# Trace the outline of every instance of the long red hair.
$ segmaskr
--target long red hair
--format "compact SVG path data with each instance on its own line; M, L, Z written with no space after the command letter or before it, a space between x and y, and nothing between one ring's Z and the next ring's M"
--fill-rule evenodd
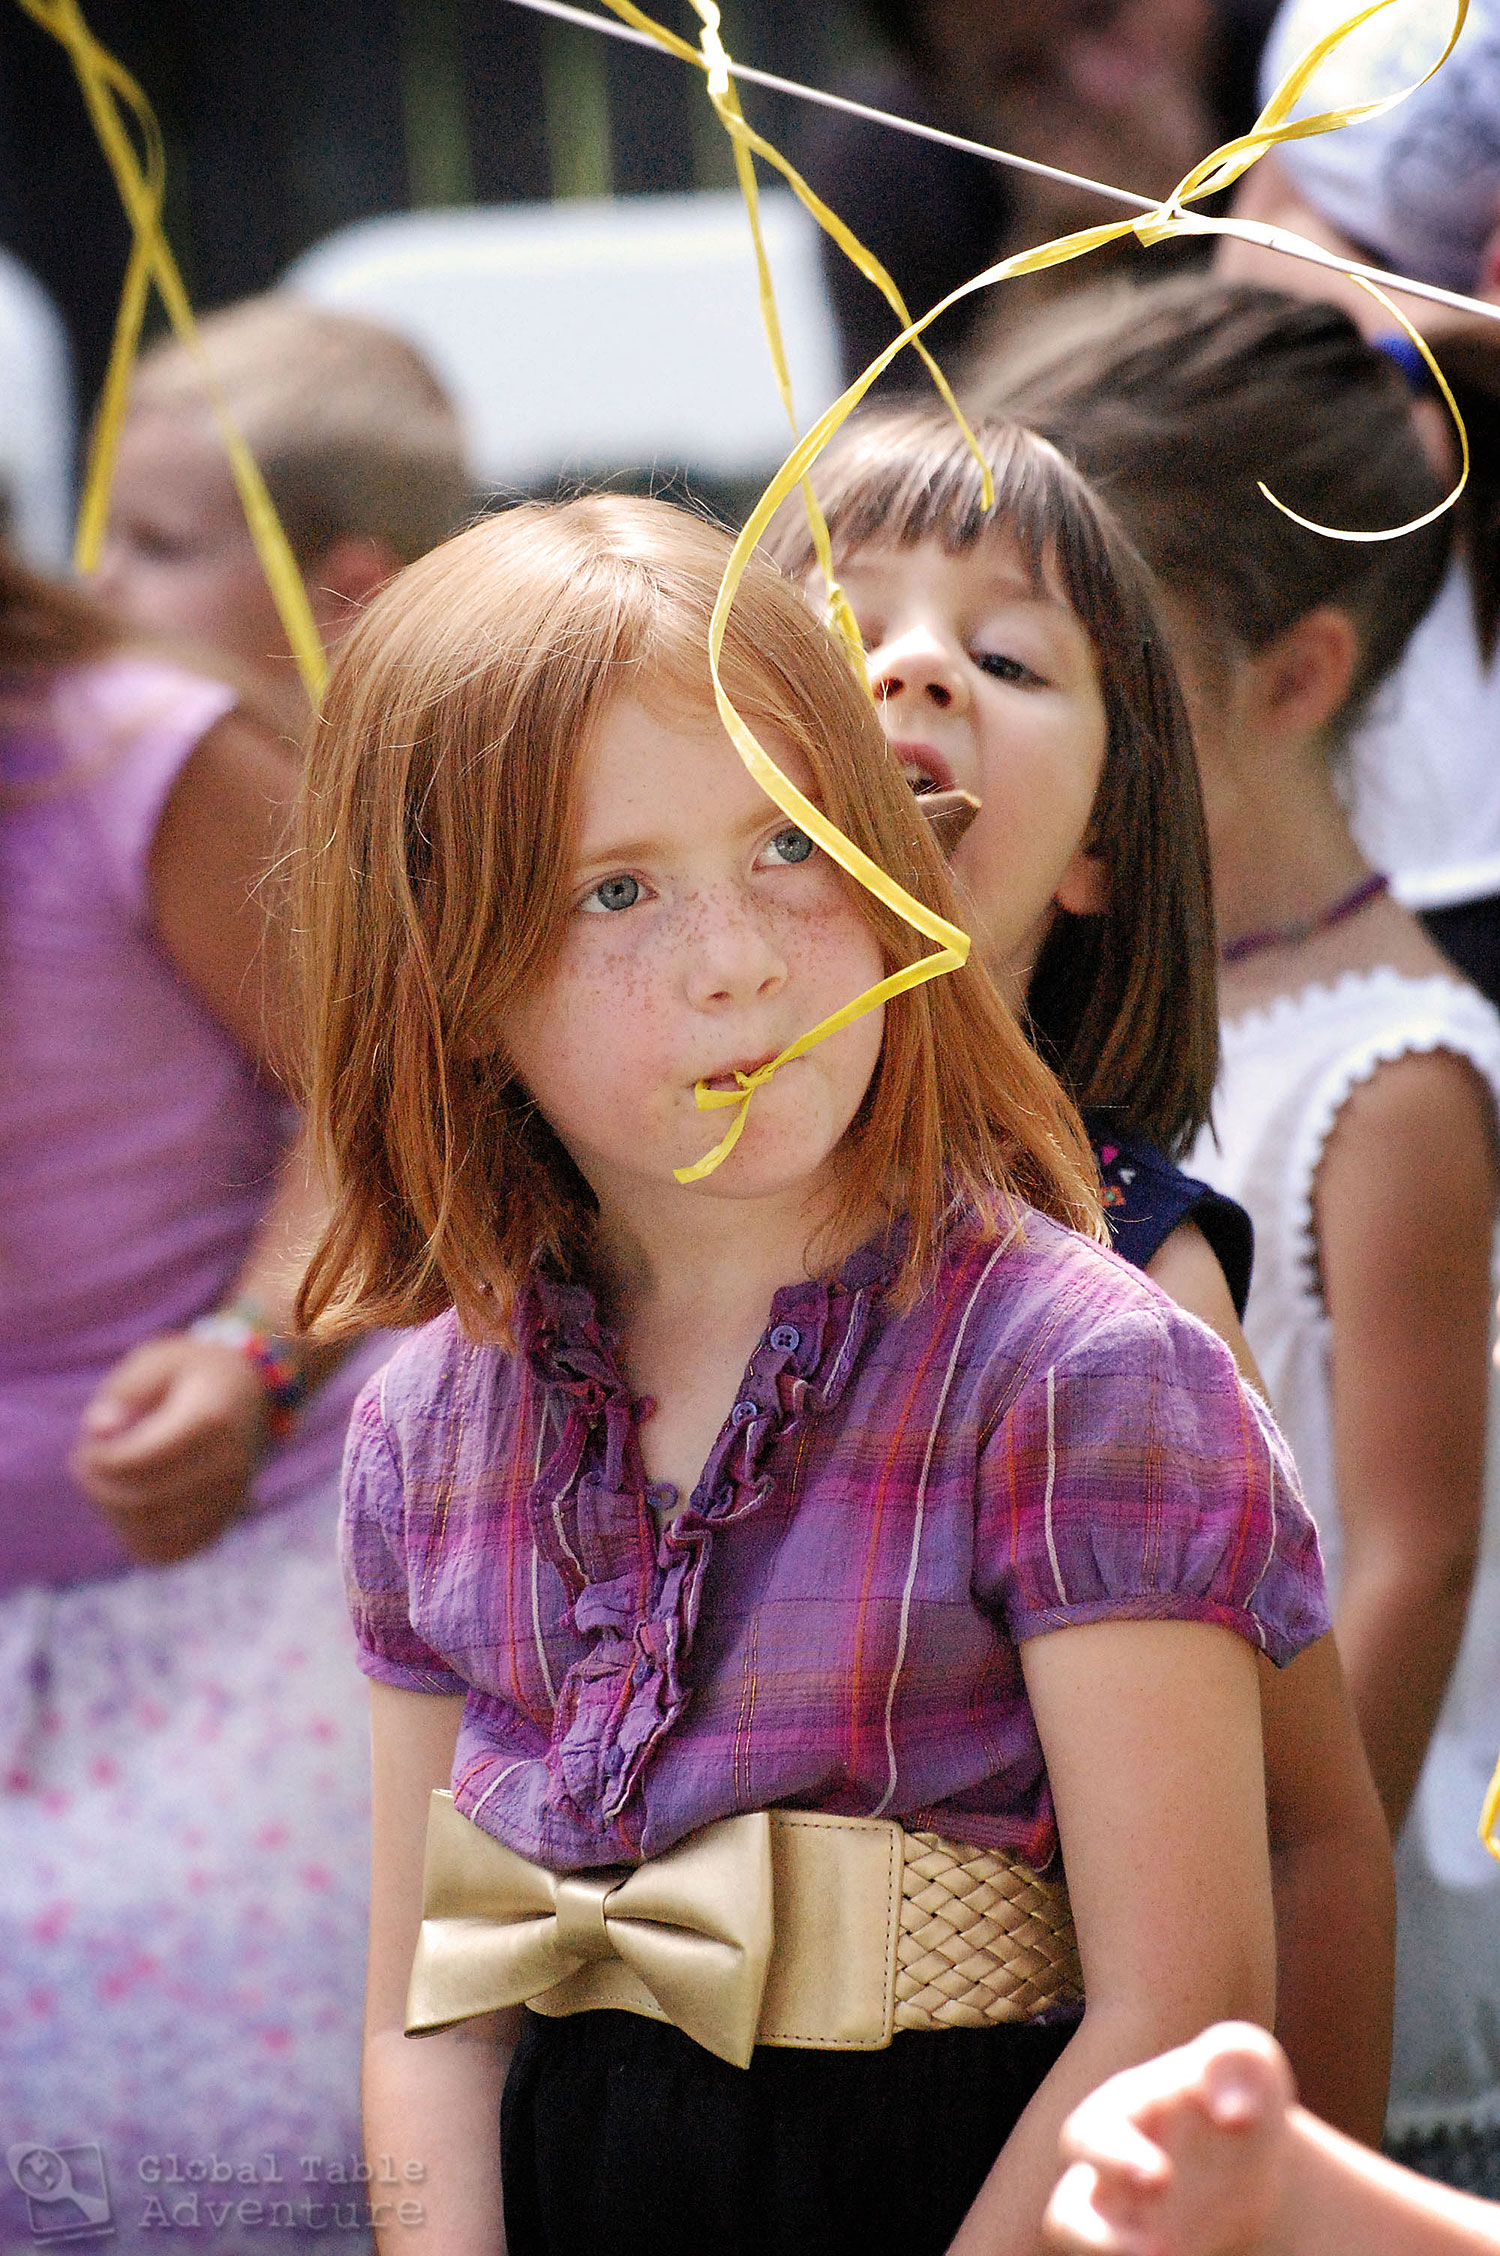
M547 972L568 907L580 756L609 701L622 692L713 712L706 653L708 622L731 544L722 531L664 503L596 496L562 505L525 505L467 531L407 570L376 600L342 645L306 767L295 868L306 1009L307 1104L334 1187L332 1218L306 1273L300 1315L331 1331L366 1323L414 1324L452 1304L475 1336L505 1336L512 1300L539 1255L573 1275L589 1265L593 1198L505 1059L505 1030L513 1005ZM888 1005L882 1054L864 1104L842 1147L843 1211L851 1218L881 1204L908 1219L907 1292L929 1271L956 1202L997 1216L1022 1199L1095 1234L1100 1226L1092 1158L1071 1104L1030 1048L985 973L971 964ZM871 857L947 918L960 920L946 867L888 750L869 699L800 594L766 562L747 572L724 641L722 677L739 710L805 756L824 810ZM891 970L914 960L929 944L863 889L856 895Z

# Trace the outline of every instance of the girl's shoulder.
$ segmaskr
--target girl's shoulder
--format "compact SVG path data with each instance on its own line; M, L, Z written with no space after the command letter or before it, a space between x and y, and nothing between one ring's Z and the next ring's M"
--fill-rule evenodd
M1024 1206L1012 1231L993 1233L989 1241L1004 1257L998 1281L1007 1291L1058 1291L1079 1296L1113 1316L1155 1307L1162 1298L1133 1264L1121 1258L1111 1240L1103 1243L1040 1211Z
M1189 1164L1249 1207L1257 1230L1256 1300L1262 1344L1273 1309L1290 1321L1297 1311L1321 1321L1315 1204L1337 1130L1341 1156L1367 1184L1365 1231L1376 1232L1388 1201L1402 1205L1409 1184L1429 1184L1456 1167L1466 1183L1476 1166L1484 1173L1500 1110L1500 1015L1477 991L1447 971L1418 975L1384 964L1314 985L1225 1022L1213 1126L1202 1133Z
M761 1362L799 1378L826 1415L885 1430L901 1407L917 1418L941 1395L944 1418L976 1433L987 1432L1033 1389L1085 1370L1102 1409L1143 1383L1201 1394L1238 1391L1233 1362L1220 1342L1113 1251L1024 1206L999 1228L973 1216L956 1218L936 1273L909 1305L881 1289L900 1265L856 1258L837 1277L779 1293L748 1377L778 1393ZM449 1311L407 1337L355 1406L350 1456L378 1487L456 1495L474 1480L492 1488L495 1464L525 1461L527 1480L540 1439L575 1407L592 1416L628 1392L612 1344L581 1287L523 1295L515 1315L520 1349L474 1341Z
M1223 1018L1221 1040L1226 1073L1245 1063L1287 1079L1346 1054L1375 1060L1412 1050L1454 1046L1471 1049L1481 1064L1500 1066L1500 1013L1470 984L1445 968L1418 972L1383 963L1315 982Z
M996 1299L1012 1301L995 1334L1015 1359L999 1371L988 1416L978 1421L981 1535L1000 1544L1018 1595L1011 1618L1017 1640L1075 1623L1115 1618L1169 1618L1185 1612L1238 1629L1281 1664L1328 1627L1315 1535L1284 1440L1264 1403L1243 1383L1225 1342L1119 1256L1039 1216L1025 1216L1024 1233L995 1271ZM959 1420L967 1405L956 1387Z
M1232 1160L1274 1149L1295 1182L1309 1182L1335 1124L1355 1093L1400 1061L1432 1059L1436 1110L1441 1113L1446 1082L1441 1060L1459 1059L1477 1075L1491 1106L1500 1112L1500 1014L1474 987L1444 970L1418 976L1383 963L1316 984L1225 1021L1222 1032L1222 1071L1212 1141ZM1234 1190L1214 1160L1207 1131L1191 1159L1210 1179Z
M66 823L92 842L90 854L106 892L137 908L145 897L147 859L169 797L190 756L209 731L235 707L236 693L225 684L150 657L124 653L61 670L40 683L0 685L0 791L31 825Z
M975 1232L966 1244L961 1239L929 1299L933 1319L945 1330L963 1329L965 1362L1005 1386L1024 1384L1066 1364L1094 1364L1102 1379L1128 1383L1149 1368L1163 1373L1176 1363L1194 1373L1200 1364L1222 1362L1222 1376L1233 1384L1233 1360L1213 1333L1178 1307L1123 1255L1028 1207L1008 1233Z
M366 1384L354 1405L354 1427L380 1432L392 1448L407 1449L425 1432L438 1430L456 1419L467 1423L477 1411L514 1391L522 1378L523 1359L501 1345L473 1341L464 1331L452 1309L404 1335L395 1351Z
M140 764L180 762L215 722L234 707L237 693L224 682L143 653L124 652L58 671L23 707L48 734L80 785Z

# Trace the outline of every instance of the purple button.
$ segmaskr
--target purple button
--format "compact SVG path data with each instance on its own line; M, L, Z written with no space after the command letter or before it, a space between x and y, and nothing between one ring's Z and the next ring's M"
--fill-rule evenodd
M735 1404L730 1414L730 1425L736 1428L742 1427L759 1415L757 1405L750 1400L743 1400Z
M774 1327L769 1336L769 1343L774 1350L793 1354L801 1344L801 1333L795 1326L785 1324Z

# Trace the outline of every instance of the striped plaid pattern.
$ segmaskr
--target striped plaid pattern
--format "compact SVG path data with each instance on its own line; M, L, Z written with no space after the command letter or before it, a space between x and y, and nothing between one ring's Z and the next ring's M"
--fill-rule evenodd
M1047 1866L1057 1844L1051 1797L1018 1657L1027 1638L1110 1617L1221 1623L1282 1664L1329 1626L1316 1541L1281 1437L1217 1340L1111 1254L1030 1213L1005 1241L961 1231L929 1293L905 1314L882 1291L893 1264L885 1247L865 1248L833 1279L783 1289L689 1507L663 1529L641 1467L636 1412L588 1292L538 1281L522 1304L518 1353L472 1344L448 1316L412 1336L359 1401L346 1460L343 1548L348 1594L366 1672L396 1686L468 1696L452 1782L459 1809L520 1852L559 1869L636 1860L727 1814L782 1804L889 1818Z

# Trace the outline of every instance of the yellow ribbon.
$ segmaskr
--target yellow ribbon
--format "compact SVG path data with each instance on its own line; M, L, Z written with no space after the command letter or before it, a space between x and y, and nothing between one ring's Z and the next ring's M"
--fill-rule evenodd
M1377 0L1321 38L1294 66L1271 96L1251 132L1222 146L1190 171L1159 211L1129 224L1148 246L1175 232L1218 232L1217 222L1180 210L1184 202L1219 192L1234 184L1258 158L1280 142L1304 138L1385 114L1429 81L1452 51L1467 19L1468 0L1457 0L1453 25L1440 54L1420 79L1393 95L1289 122L1289 115L1318 69L1337 47L1394 0ZM1358 544L1396 538L1425 527L1452 507L1466 486L1471 465L1467 429L1450 387L1423 338L1380 286L1346 268L1350 277L1386 311L1418 349L1452 416L1461 448L1460 475L1448 495L1431 510L1401 526L1372 532L1329 528L1304 517L1281 502L1261 479L1256 484L1263 497L1300 527L1328 537Z
M1500 1842L1496 1838L1497 1823L1500 1823L1500 1763L1497 1763L1485 1796L1478 1827L1480 1842L1500 1862Z
M1229 187L1268 149L1383 114L1425 84L1451 53L1467 18L1468 0L1456 0L1451 30L1440 54L1423 77L1397 94L1292 121L1290 115L1318 68L1341 44L1394 0L1373 0L1314 44L1279 84L1250 131L1225 143L1196 164L1157 209L1138 217L1079 230L1003 260L956 288L918 320L912 320L891 277L779 152L748 126L740 111L715 0L692 0L703 29L697 50L628 0L605 0L613 13L705 73L709 98L729 135L755 246L762 311L778 387L795 431L795 413L771 281L761 236L752 156L759 155L779 172L814 218L884 295L904 324L900 333L799 439L752 512L731 552L712 617L709 650L715 701L724 726L749 771L775 804L866 889L938 945L936 952L877 984L812 1029L753 1075L737 1073L735 1090L694 1089L698 1109L736 1108L729 1132L698 1163L675 1171L684 1184L702 1179L726 1160L740 1138L753 1094L783 1065L902 992L959 967L967 959L970 938L920 903L862 853L790 783L736 710L721 681L719 662L728 615L754 548L790 491L801 485L820 569L830 592L830 616L864 677L858 630L833 574L827 531L809 485L810 466L887 367L909 344L915 347L977 457L975 438L921 336L942 314L972 294L1011 277L1048 270L1132 235L1148 246L1180 234L1220 232L1221 223L1183 207ZM1441 504L1409 524L1370 533L1324 527L1298 515L1259 482L1261 494L1296 523L1327 537L1355 541L1394 538L1432 521L1455 503L1468 480L1470 446L1454 397L1423 338L1383 291L1339 262L1387 311L1419 350L1453 417L1463 453L1459 478ZM993 490L986 464L984 506L993 506Z
M628 0L605 0L614 14L705 74L709 97L728 136L751 229L762 315L778 389L795 435L795 405L761 228L753 158L759 156L782 176L817 223L881 292L903 325L900 333L796 444L752 513L726 565L710 628L710 663L717 710L746 767L774 803L860 884L937 945L934 953L888 977L827 1018L730 1091L696 1085L699 1109L735 1108L731 1129L701 1161L676 1173L683 1182L700 1180L724 1162L740 1137L753 1094L782 1066L890 999L967 961L969 937L918 901L864 854L791 784L739 715L722 684L719 663L729 612L757 541L791 490L800 484L833 624L862 680L863 653L856 623L835 578L827 529L809 482L810 465L878 378L905 347L913 345L982 467L985 508L993 506L992 478L950 387L921 336L947 309L996 282L1066 263L1133 233L1146 246L1183 233L1218 232L1222 224L1184 206L1228 188L1268 149L1386 113L1431 77L1451 53L1466 20L1468 0L1455 0L1453 27L1438 58L1415 84L1394 95L1292 121L1289 115L1319 67L1349 37L1394 0L1374 0L1320 39L1282 80L1251 129L1201 159L1154 212L1078 231L1003 260L954 290L916 321L884 267L741 112L715 0L692 0L702 28L697 49ZM79 517L76 552L80 570L94 567L106 522L114 461L150 285L155 282L175 331L199 363L253 540L309 695L317 702L326 682L326 662L304 586L254 458L236 428L198 336L189 301L160 224L165 170L159 126L141 87L90 33L75 0L18 0L68 52L132 227L132 247ZM1345 267L1416 344L1454 419L1463 455L1460 476L1443 503L1407 525L1371 533L1324 527L1298 515L1260 483L1264 498L1305 529L1352 542L1392 538L1430 522L1457 501L1470 471L1467 433L1451 391L1422 337L1381 288ZM137 153L121 114L121 102L136 120L145 153Z
M720 10L715 0L691 0L702 26L698 50L647 15L631 0L604 0L614 14L705 72L708 96L730 140L737 181L746 206L756 262L760 308L775 379L795 439L798 425L772 280L760 222L758 188L752 159L757 155L779 173L816 222L884 297L904 328L912 323L909 309L891 275L781 153L752 129L743 115L731 75L733 67L722 45ZM858 627L836 578L826 525L809 479L802 480L802 493L817 563L825 585L827 614L861 683L866 680L863 646ZM993 506L993 477L951 388L928 348L918 340L915 346L939 394L967 440L982 474L984 507Z
M309 697L317 703L326 684L326 657L301 576L255 459L235 423L200 340L186 289L160 223L166 176L162 137L152 106L137 81L91 34L76 0L17 0L22 9L64 48L74 69L92 124L114 177L133 234L106 379L93 436L75 538L75 565L84 574L96 568L109 513L111 487L130 383L151 285L155 283L173 329L199 366L254 545ZM139 128L141 150L133 143L121 105Z

